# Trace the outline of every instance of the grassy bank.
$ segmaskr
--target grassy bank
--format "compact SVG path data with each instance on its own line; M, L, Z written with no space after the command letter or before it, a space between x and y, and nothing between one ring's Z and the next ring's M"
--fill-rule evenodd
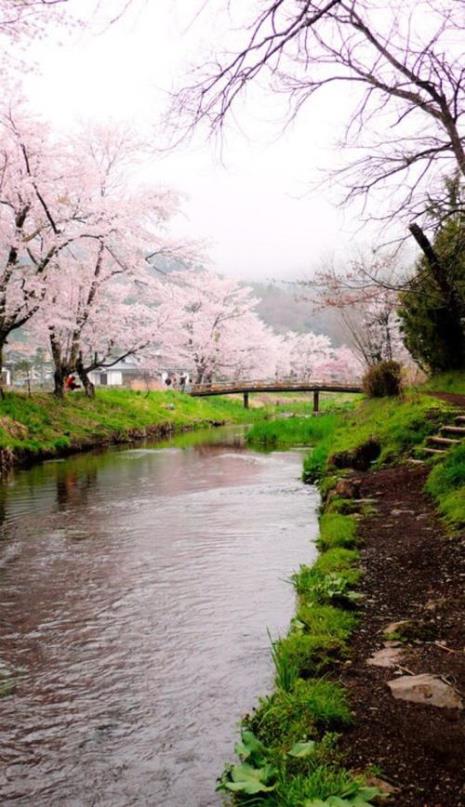
M9 393L0 404L0 450L16 459L31 459L35 457L56 455L70 451L148 435L161 436L174 432L221 422L242 422L263 416L264 410L245 411L240 400L219 397L211 398L196 398L174 391L142 393L126 390L107 389L98 391L94 400L88 400L80 393L69 394L62 403L46 393L31 396Z
M346 693L340 683L341 673L350 655L350 639L359 622L363 583L359 553L363 548L358 526L373 509L369 502L357 501L356 494L345 491L353 471L401 462L449 417L447 405L423 392L413 391L401 399L362 401L348 411L312 418L296 418L257 424L248 432L249 443L267 448L278 448L307 443L313 447L305 461L304 478L318 480L323 499L318 546L321 554L313 566L303 566L292 577L297 599L297 608L288 635L272 643L272 656L275 667L275 688L272 694L260 700L256 710L242 720L241 742L235 748L240 761L226 767L219 784L220 789L229 794L233 804L264 805L275 807L371 807L382 795L370 766L355 773L345 767L338 738L354 721ZM451 452L430 473L426 488L439 504L439 509L452 525L465 525L465 446Z
M436 500L439 512L444 518L448 526L454 531L465 526L465 444L447 453L444 459L437 464L430 473L426 485L426 489Z
M319 442L316 448L307 458L304 465L304 478L310 482L320 478L329 471L331 465L341 468L354 467L361 470L366 469L373 463L378 466L388 462L399 461L415 448L423 443L427 436L436 432L448 408L447 404L433 398L422 392L411 392L401 399L384 399L364 400L354 410L338 420L333 431L323 440Z
M247 435L247 444L270 450L292 446L317 444L333 433L339 421L337 414L326 414L316 417L293 417L257 423L250 429Z

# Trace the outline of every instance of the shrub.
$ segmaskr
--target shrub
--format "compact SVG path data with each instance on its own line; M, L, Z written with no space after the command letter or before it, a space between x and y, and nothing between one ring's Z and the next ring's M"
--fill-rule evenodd
M389 397L399 396L401 389L401 367L399 363L394 361L383 361L369 368L363 379L363 388L368 397L372 398Z

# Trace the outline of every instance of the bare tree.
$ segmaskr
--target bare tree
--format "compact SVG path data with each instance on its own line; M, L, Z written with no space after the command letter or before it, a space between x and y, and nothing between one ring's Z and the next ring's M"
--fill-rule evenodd
M409 277L400 263L397 255L385 253L381 255L360 255L341 268L330 265L316 273L312 279L304 280L299 283L303 294L311 303L315 309L333 310L336 314L348 343L356 353L364 365L369 367L381 361L396 359L407 361L409 357L402 344L397 312L399 301L399 292L404 291L408 286Z
M193 124L206 119L213 130L221 128L236 101L252 82L265 77L272 89L288 94L291 119L316 94L334 84L346 86L354 103L346 124L344 146L359 150L342 169L346 186L346 201L358 199L365 203L369 195L381 189L389 199L388 212L370 212L371 219L399 217L416 220L428 212L443 189L443 176L457 171L465 177L465 137L462 121L465 110L465 67L462 42L465 25L463 0L392 0L387 4L382 0L267 0L256 4L255 15L243 31L242 41L234 52L216 58L197 72L195 81L178 95L177 102Z

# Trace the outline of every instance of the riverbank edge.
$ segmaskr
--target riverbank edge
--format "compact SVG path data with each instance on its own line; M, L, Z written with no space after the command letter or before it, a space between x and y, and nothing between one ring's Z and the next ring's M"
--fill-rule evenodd
M317 484L320 492L329 478L325 496L321 498L317 544L319 554L313 566L302 565L291 577L297 599L297 607L287 635L272 643L271 651L275 668L275 688L271 694L260 699L255 710L241 719L241 742L234 747L241 763L226 766L219 780L219 789L231 794L231 804L248 804L251 796L259 797L252 803L281 807L300 805L324 807L331 796L339 796L343 805L361 804L371 807L372 799L384 794L371 770L354 772L346 768L338 747L341 734L351 727L353 719L346 691L340 682L339 670L349 663L350 643L359 622L357 606L363 596L360 590L362 575L357 515L338 512L344 499L330 496L337 484L334 471L323 474ZM250 789L247 774L255 780ZM244 790L238 789L244 781Z
M98 398L90 402L82 395L72 395L63 402L56 401L52 395L40 394L29 397L9 393L0 404L0 476L5 475L15 468L25 468L47 460L67 457L74 454L145 439L161 440L184 432L244 422L244 411L239 403L225 400L205 401L170 391L157 393L142 394L125 391L98 392Z
M53 449L40 449L36 451L31 451L27 449L18 449L4 448L0 449L0 476L7 473L15 468L28 468L36 464L52 459L58 459L89 451L108 448L113 445L124 444L129 444L146 439L160 440L169 438L179 434L204 428L212 428L226 425L229 421L224 420L218 421L207 420L187 424L157 423L142 429L134 428L123 434L116 432L112 435L108 435L89 440L72 442L69 446Z
M339 796L341 805L391 803L399 804L397 794L402 791L402 805L457 807L459 792L454 786L444 801L427 802L428 792L424 787L425 766L410 769L410 781L401 781L402 755L392 753L392 764L387 774L371 751L370 731L354 732L354 719L366 722L366 703L360 698L354 709L351 675L367 675L368 668L366 655L358 658L358 669L353 657L357 640L363 639L364 651L383 648L378 629L373 633L373 618L370 625L371 635L359 625L374 608L369 600L365 579L367 572L367 536L372 536L377 500L364 496L367 487L372 494L381 470L367 470L374 457L370 458L362 471L352 467L350 460L359 459L358 446L354 445L352 457L345 455L342 469L326 455L319 463L318 487L322 496L320 512L319 557L313 567L304 566L292 577L297 594L297 609L287 637L273 644L272 651L276 669L275 691L260 702L256 710L242 720L242 743L235 747L242 765L227 765L220 781L220 787L227 792L234 790L233 803L247 804L251 793L257 793L257 803L283 807L321 807L332 804L331 796ZM270 732L267 718L272 710L278 711L284 689L289 704L291 692L322 681L332 683L334 704L338 707L322 721L321 704L300 698L300 722L295 714L285 713L277 733ZM416 488L416 497L423 495L422 505L434 514L436 528L447 538L441 546L447 555L451 536L432 499L423 489L432 467L423 462L420 488ZM332 585L333 630L324 635L312 625L306 606L315 612L328 597L330 581ZM412 476L418 478L418 466L407 459L408 451L394 455L390 449L386 457L396 476L401 470L406 483ZM268 765L268 775L255 772L258 789L239 791L243 764L263 770ZM300 745L306 745L309 737L317 743L298 766L291 751L297 739L292 725L301 732ZM336 610L355 617L336 634L335 617ZM386 641L418 642L418 633L415 637L384 635ZM261 746L261 756L250 751L249 731ZM382 669L385 679L400 672L394 664L394 669ZM383 679L382 684L389 700L387 715L394 702ZM376 541L370 553L380 556L379 546ZM426 513L412 511L413 518L424 518ZM401 702L401 718L410 710ZM442 409L442 417L450 418L452 412ZM384 612L374 622L388 621ZM303 711L312 714L306 726ZM383 745L382 729L378 723L376 727ZM371 481L364 489L362 480L365 476ZM334 746L331 742L335 731L339 736ZM451 553L456 564L456 542ZM408 589L409 582L404 573L403 585ZM354 610L358 597L363 607ZM410 604L407 599L402 610L408 611ZM385 740L391 749L392 736Z

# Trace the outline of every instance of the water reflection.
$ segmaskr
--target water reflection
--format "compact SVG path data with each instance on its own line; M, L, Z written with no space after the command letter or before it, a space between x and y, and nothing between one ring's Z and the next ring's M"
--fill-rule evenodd
M284 581L294 567L312 557L309 542L313 535L314 494L300 484L300 456L292 453L262 455L243 449L238 430L219 430L205 434L193 433L161 445L147 445L79 456L62 462L50 462L12 476L2 493L2 539L0 590L2 642L0 660L18 673L17 693L0 701L1 804L48 805L168 805L172 807L207 807L221 803L214 793L214 781L225 758L231 755L236 722L271 681L266 626L275 634L285 629L293 608L292 590Z

